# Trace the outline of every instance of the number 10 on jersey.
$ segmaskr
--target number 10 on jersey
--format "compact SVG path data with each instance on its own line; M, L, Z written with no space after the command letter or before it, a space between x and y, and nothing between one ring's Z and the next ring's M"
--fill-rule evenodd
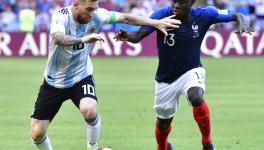
M88 85L84 85L82 86L84 94L84 95L88 95L86 94L91 95L95 96L95 89L92 85L86 84Z

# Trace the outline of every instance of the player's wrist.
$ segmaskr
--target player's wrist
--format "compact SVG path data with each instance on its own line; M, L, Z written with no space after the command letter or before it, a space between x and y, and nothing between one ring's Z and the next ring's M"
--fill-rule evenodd
M83 36L85 37L80 38L80 42L82 43L86 43L87 39L87 37Z
M153 19L152 18L152 23L151 24L155 27L157 27L159 24L159 20Z

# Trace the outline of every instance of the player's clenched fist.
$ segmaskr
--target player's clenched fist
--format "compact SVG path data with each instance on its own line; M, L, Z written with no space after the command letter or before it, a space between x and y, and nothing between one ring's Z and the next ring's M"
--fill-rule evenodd
M104 42L104 40L102 36L103 35L97 34L90 34L92 35L87 35L81 38L81 42L84 43L93 43L97 41L101 41Z

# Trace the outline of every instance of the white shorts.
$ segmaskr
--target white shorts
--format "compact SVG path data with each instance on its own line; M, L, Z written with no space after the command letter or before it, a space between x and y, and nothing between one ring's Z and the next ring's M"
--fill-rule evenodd
M195 68L191 70L190 70L184 74L172 83L169 84L160 82L160 83L156 82L155 87L155 97L154 108L158 117L162 119L166 119L170 118L174 116L176 111L179 107L179 99L181 95L185 95L187 102L188 100L189 105L190 103L187 97L187 91L192 87L201 87L205 92L205 78L206 72L204 68L200 67L199 68Z

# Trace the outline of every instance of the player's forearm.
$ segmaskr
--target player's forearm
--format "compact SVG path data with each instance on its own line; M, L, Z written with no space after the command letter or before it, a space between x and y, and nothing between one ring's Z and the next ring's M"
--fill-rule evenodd
M233 17L233 21L237 22L238 26L244 25L248 24L247 23L245 16L239 13L235 13Z
M132 43L138 43L139 42L148 35L148 32L144 29L141 28L141 29L136 32L129 32L128 35L128 40L126 40Z
M64 33L60 32L56 32L52 34L51 35L52 39L54 40L55 44L67 46L78 44L83 42L82 41L81 38L71 37L73 36L65 35Z
M123 14L121 22L123 23L135 25L142 26L151 26L155 27L156 23L156 20L151 20L153 19L143 17L130 14Z
M133 43L137 43L142 40L141 39L139 36L136 35L138 35L137 32L130 32L132 33L128 33L128 37L127 41Z

